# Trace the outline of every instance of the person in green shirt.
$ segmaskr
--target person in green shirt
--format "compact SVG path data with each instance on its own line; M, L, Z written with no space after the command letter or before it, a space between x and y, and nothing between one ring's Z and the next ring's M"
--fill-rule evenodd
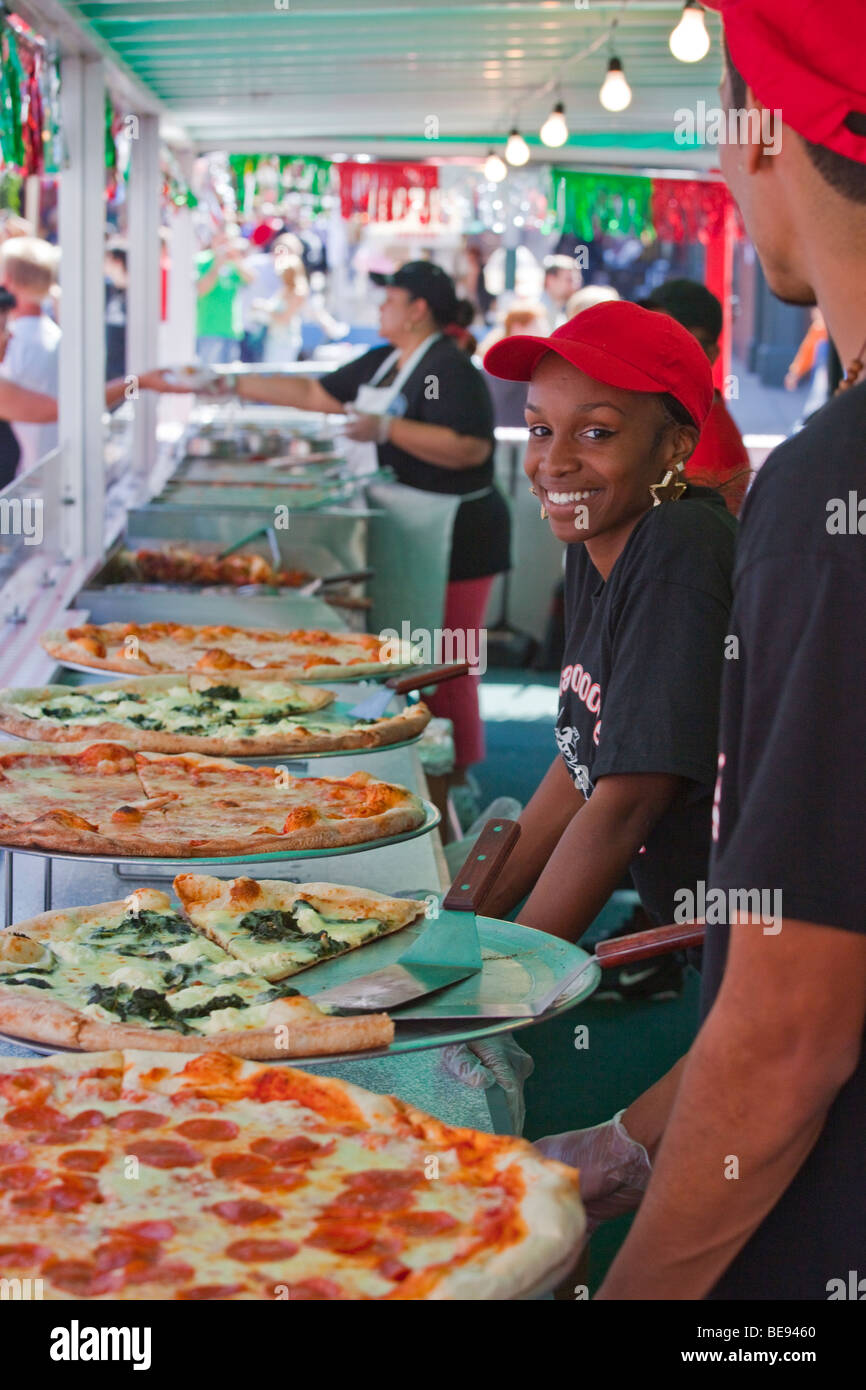
M243 243L236 233L225 230L214 235L210 249L200 252L196 259L197 281L197 355L201 363L208 365L231 362L239 357L239 344L243 334L242 315L239 290L253 278L243 263Z

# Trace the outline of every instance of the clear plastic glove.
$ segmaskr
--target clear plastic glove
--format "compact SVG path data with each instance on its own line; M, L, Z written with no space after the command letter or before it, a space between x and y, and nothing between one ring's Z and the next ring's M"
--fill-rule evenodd
M587 1216L587 1237L603 1222L633 1210L639 1205L650 1179L652 1170L647 1150L628 1134L622 1122L623 1110L606 1123L591 1128L547 1136L536 1142L535 1147L546 1157L559 1160L580 1170L580 1190Z
M525 1115L523 1088L526 1079L534 1069L534 1061L515 1041L510 1032L462 1044L453 1045L444 1049L441 1064L444 1071L457 1081L477 1089L487 1089L498 1083L505 1094L513 1133L519 1135L522 1131Z

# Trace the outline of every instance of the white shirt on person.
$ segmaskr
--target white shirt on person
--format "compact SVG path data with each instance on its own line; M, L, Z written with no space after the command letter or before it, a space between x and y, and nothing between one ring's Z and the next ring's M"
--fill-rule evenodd
M58 397L59 349L61 330L46 314L36 316L22 316L10 321L10 338L0 370L5 378L25 388ZM23 473L58 445L58 428L56 423L38 424L13 422L13 427L22 452L17 472Z

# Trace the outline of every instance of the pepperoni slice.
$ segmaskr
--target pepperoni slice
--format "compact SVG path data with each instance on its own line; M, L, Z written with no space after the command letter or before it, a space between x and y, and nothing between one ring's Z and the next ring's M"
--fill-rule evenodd
M124 1235L143 1242L159 1242L171 1239L176 1233L176 1229L172 1222L161 1220L154 1220L129 1223L115 1229L117 1234Z
M219 1178L244 1180L253 1177L259 1177L270 1172L272 1166L266 1158L250 1153L224 1153L216 1156L211 1162L211 1167L215 1176Z
M94 1256L95 1268L100 1271L126 1267L134 1263L143 1266L157 1263L160 1257L159 1246L154 1243L137 1243L131 1238L122 1237L103 1242L97 1247Z
M409 1236L432 1236L454 1229L460 1223L449 1213L442 1210L415 1210L392 1218L392 1224Z
M259 1138L250 1145L253 1152L264 1156L277 1164L291 1164L308 1160L314 1156L320 1156L332 1152L336 1145L334 1140L327 1144L317 1142L305 1136L297 1136L285 1139Z
M128 1285L148 1283L165 1284L174 1284L184 1282L192 1278L195 1272L194 1267L181 1261L167 1261L161 1264L134 1264L126 1268L124 1282Z
M47 1130L60 1130L64 1128L66 1123L64 1115L59 1111L51 1107L43 1105L22 1105L10 1109L5 1116L5 1123L12 1128L36 1131Z
M402 1263L399 1259L392 1257L386 1257L378 1262L377 1269L383 1278L397 1282L407 1278L411 1271L409 1267Z
M21 1143L6 1143L0 1145L0 1164L15 1164L27 1159L30 1155L30 1149L28 1145Z
M52 1209L51 1197L48 1189L41 1189L34 1191L14 1194L9 1200L10 1205L16 1212L28 1215L44 1215Z
M239 1127L235 1122L224 1119L200 1117L191 1119L175 1126L176 1132L188 1139L202 1141L227 1141L236 1138L239 1133Z
M66 1260L46 1263L41 1272L59 1289L80 1297L90 1297L116 1290L122 1286L122 1272L115 1270L98 1272L93 1264L82 1260Z
M398 1169L371 1169L350 1175L346 1181L346 1186L354 1190L365 1191L400 1188L407 1189L415 1187L421 1180L420 1175Z
M325 1208L328 1215L343 1217L362 1217L365 1213L398 1212L405 1210L411 1194L404 1188L366 1190L342 1192Z
M0 1245L0 1262L4 1268L29 1268L40 1264L51 1256L50 1248L33 1243L23 1243Z
M182 1300L193 1300L197 1301L226 1299L244 1291L246 1286L241 1284L233 1284L229 1285L215 1285L199 1286L180 1291L177 1297Z
M322 1277L313 1277L288 1286L288 1300L307 1301L324 1301L336 1300L344 1298L344 1293L340 1286L332 1280Z
M127 1155L136 1157L148 1166L163 1169L178 1167L193 1167L203 1159L201 1153L185 1142L169 1140L139 1140L134 1143L127 1145L125 1151Z
M270 1221L278 1219L280 1214L276 1209L256 1200L236 1199L219 1202L207 1209L214 1212L222 1218L232 1224L243 1225L252 1224L258 1221Z
M105 1117L103 1113L95 1109L90 1109L81 1112L66 1121L65 1127L71 1130L80 1130L97 1127L105 1123Z
M95 1172L100 1170L108 1160L107 1154L93 1150L70 1150L58 1156L58 1163L65 1168L86 1172Z
M10 1167L0 1170L0 1190L7 1190L25 1192L39 1186L51 1178L52 1174L49 1170L36 1168L28 1165L21 1165L14 1167Z
M88 1201L99 1203L103 1201L97 1180L76 1174L63 1175L55 1187L48 1189L48 1194L52 1211L74 1211Z
M145 1110L130 1110L119 1113L110 1122L114 1128L124 1131L134 1132L164 1125L166 1117L155 1112L149 1112Z
M353 1225L347 1222L338 1223L321 1223L312 1235L306 1239L307 1244L332 1251L336 1253L353 1254L370 1247L375 1242L375 1234L367 1228L359 1224Z
M286 1240L248 1239L232 1242L225 1251L228 1256L239 1261L255 1263L289 1258L296 1254L300 1247L297 1243Z
M277 1168L258 1175L252 1175L243 1179L246 1184L261 1192L274 1191L289 1192L306 1185L307 1179L303 1170Z

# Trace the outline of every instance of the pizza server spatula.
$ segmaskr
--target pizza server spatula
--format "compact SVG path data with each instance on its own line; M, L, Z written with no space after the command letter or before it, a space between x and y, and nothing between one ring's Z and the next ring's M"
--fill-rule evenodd
M391 1009L444 988L480 971L482 963L475 911L492 885L519 837L520 828L516 821L490 820L484 827L475 845L438 906L438 911L424 931L394 964L310 997L316 1004L366 1012Z
M348 710L347 714L357 719L379 719L395 694L403 694L467 674L470 668L468 663L462 662L445 665L434 666L420 670L416 669L401 677L394 677L388 680L370 696Z

